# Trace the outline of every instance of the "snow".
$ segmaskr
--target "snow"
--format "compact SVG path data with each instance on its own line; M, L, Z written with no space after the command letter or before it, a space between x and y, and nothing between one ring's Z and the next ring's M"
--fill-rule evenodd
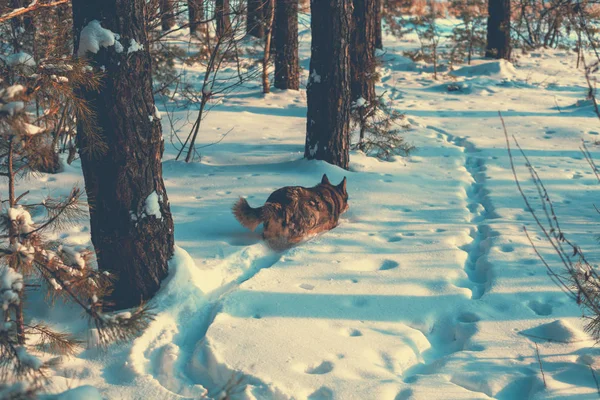
M27 89L23 86L18 84L16 85L12 85L4 89L0 89L0 98L2 98L6 100L9 100L19 95Z
M90 400L102 400L103 398L101 394L97 389L92 386L87 385L83 385L66 391L55 397L55 400L83 400L81 399Z
M23 127L25 134L29 135L30 136L36 135L45 131L44 129L35 125L27 123L23 123Z
M63 256L64 261L67 266L71 267L75 267L79 269L86 269L86 264L85 259L80 251L76 250L76 249L69 246L61 245L58 250Z
M127 54L130 54L138 51L143 50L143 45L139 43L134 39L132 39L131 38L129 47L127 51Z
M410 124L405 139L418 148L412 155L385 162L352 151L349 172L322 162L304 160L306 92L278 91L263 97L257 81L245 83L238 91L218 101L204 119L197 146L209 145L233 128L220 144L200 149L202 160L188 164L174 160L177 148L166 140L162 171L175 224L176 246L167 280L151 303L157 317L136 340L97 353L98 333L74 322L72 309L60 307L52 311L53 322L77 329L88 339L89 348L48 372L54 393L68 389L71 381L96 387L103 398L147 398L316 399L495 399L598 398L591 368L599 367L600 352L585 332L580 308L552 283L521 229L526 225L541 253L552 259L552 249L542 242L513 182L498 111L502 111L510 134L514 134L547 186L565 232L598 264L596 199L600 185L578 148L583 138L597 161L600 126L591 104L576 104L587 95L583 72L575 68L576 53L545 50L519 56L513 64L479 59L436 81L424 65L412 63L400 54L419 43L386 36L378 93L385 93ZM347 175L350 207L337 228L280 254L263 245L259 232L246 231L231 215L230 206L241 195L254 207L260 206L274 190L287 185L316 185L325 172L334 184ZM41 198L49 192L60 194L82 178L78 160L59 174L34 176L22 186L31 190L27 199ZM77 246L90 246L89 223L85 219L59 236ZM190 131L195 110L169 109L182 136ZM527 194L537 196L521 156L514 159ZM143 202L143 214L160 217L159 196L155 191ZM300 47L301 65L307 65L311 37L304 30ZM317 82L317 71L305 71L302 79ZM201 66L187 67L189 76L202 74ZM163 132L169 132L170 122L164 121ZM448 91L450 83L461 90Z
M28 394L28 390L30 389L31 385L26 382L16 382L16 383L4 385L0 385L0 398L5 399L20 398L24 397L26 398Z
M11 116L13 116L23 110L25 106L24 102L20 101L13 101L15 102L10 102L2 105L1 107L0 105L0 112L4 112Z
M161 112L159 110L155 104L154 108L154 112L153 117L158 120L161 120L162 118Z
M533 339L537 339L552 342L559 342L566 343L590 340L592 339L581 331L570 325L568 321L560 320L555 320L555 321L522 331L522 334Z
M27 367L35 370L39 370L43 364L41 360L35 356L28 352L26 348L22 346L16 348L16 353L20 363Z
M102 27L100 21L96 20L92 20L81 30L79 45L77 53L78 56L82 56L89 52L96 54L100 49L102 47L107 48L111 46L115 46L115 51L120 54L123 50L123 47L118 40L120 35L114 33L108 29Z
M314 69L310 75L310 82L315 83L321 83L321 76L317 73L316 69L315 71Z
M512 79L518 75L517 71L509 61L501 59L503 60L485 61L478 64L464 66L452 72L452 75L457 76L469 77L482 76L487 76L498 80L507 79Z
M49 281L55 291L57 291L62 290L62 286L53 278L52 277Z
M20 204L15 207L7 209L7 215L10 221L14 224L16 229L19 234L27 234L33 231L35 228L33 220L29 212L24 208Z
M12 268L7 266L0 266L0 296L2 303L3 310L7 310L9 305L14 304L19 304L18 292L23 289L23 276Z
M153 216L158 219L162 219L162 215L160 207L160 196L154 191L144 200L144 212L146 216Z
M20 66L35 67L36 65L35 61L32 55L22 52L12 54L8 55L0 55L0 59L8 66L13 67Z
M367 102L363 97L359 97L354 103L354 106L359 108L365 106L365 105Z

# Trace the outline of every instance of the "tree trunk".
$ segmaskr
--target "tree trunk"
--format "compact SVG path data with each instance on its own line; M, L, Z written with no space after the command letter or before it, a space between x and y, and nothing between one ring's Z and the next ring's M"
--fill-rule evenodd
M510 31L510 0L489 0L488 7L487 42L485 57L500 59L510 59L511 52Z
M382 0L374 0L375 6L375 48L379 49L383 49L382 36Z
M350 81L350 67L349 46L351 33L352 11L352 0L311 0L311 27L312 35L310 69L310 74L307 90L308 109L307 114L307 133L305 149L305 157L309 159L318 159L348 169L349 163L349 128L351 100Z
M280 89L288 89L299 90L299 69L298 46L298 4L297 0L277 0L274 28L275 56L275 63L274 86Z
M198 24L204 20L204 0L188 0L189 29L191 35L195 35L198 29Z
M151 65L145 20L146 12L146 0L73 0L73 13L75 44L75 54L79 52L81 30L91 22L101 20L102 27L120 35L120 46L101 47L96 54L87 51L92 66L105 69L100 90L82 90L81 94L95 114L96 129L94 133L82 118L78 118L78 140L81 162L90 209L92 241L95 247L99 269L116 273L117 277L111 299L119 309L135 306L153 297L168 272L168 260L172 257L174 242L172 216L163 180L161 159L164 148L160 122L153 99ZM134 41L142 46L141 50L129 52ZM94 136L99 137L105 148L102 152Z
M253 36L257 38L264 38L264 30L265 8L266 0L247 0L247 23L246 30L247 34Z
M175 24L175 18L174 13L173 0L159 0L159 4L161 21L161 27L163 32L167 32L173 28Z
M366 101L371 101L375 99L375 50L376 28L375 30L376 14L375 2L371 0L353 0L354 9L353 12L352 29L350 49L351 67L351 96L353 102L362 97Z
M268 68L270 57L271 46L272 30L274 18L275 10L275 0L267 0L268 2L267 9L269 13L267 16L267 23L265 29L265 42L263 58L262 82L263 88L263 93L270 93L270 85L268 73Z
M215 0L215 12L216 28L216 32L217 36L221 37L224 35L231 33L230 10L229 4L229 0Z

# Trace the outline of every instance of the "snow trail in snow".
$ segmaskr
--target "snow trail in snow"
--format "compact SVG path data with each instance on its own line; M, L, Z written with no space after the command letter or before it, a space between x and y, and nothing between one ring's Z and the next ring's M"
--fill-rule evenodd
M439 128L428 126L428 128L438 132L444 139L458 147L462 148L465 155L464 167L471 176L472 182L466 190L469 202L467 208L471 214L470 221L473 225L470 229L471 242L461 247L467 254L465 269L470 282L466 285L472 292L472 299L476 300L482 297L492 284L492 266L486 258L492 245L493 237L498 236L498 232L492 230L489 226L489 222L500 217L496 212L489 196L489 191L486 185L486 166L484 156L480 155L481 151L472 143L464 138L455 136Z

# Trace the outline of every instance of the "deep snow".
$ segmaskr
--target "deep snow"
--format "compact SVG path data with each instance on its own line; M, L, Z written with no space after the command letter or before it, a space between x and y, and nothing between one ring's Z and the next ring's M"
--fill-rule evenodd
M586 89L582 71L574 69L575 55L564 51L539 51L520 56L517 63L475 60L473 66L463 66L437 82L426 65L412 63L400 54L416 44L408 37L401 41L387 37L378 92L386 92L412 124L405 138L418 149L409 157L384 162L353 152L349 172L321 162L303 160L306 108L305 91L260 95L259 82L252 82L216 105L203 123L198 146L212 143L233 129L221 143L201 150L202 161L188 164L174 160L167 119L162 118L166 143L164 176L174 218L177 247L169 277L152 303L158 315L147 331L131 343L112 346L105 352L90 347L52 371L50 390L55 393L80 385L93 385L108 399L188 398L277 399L331 399L594 398L598 396L592 368L597 368L600 352L584 332L579 309L552 283L521 230L524 224L533 230L532 221L514 185L497 111L502 111L510 133L516 135L550 191L564 230L595 259L597 215L593 205L599 184L578 148L581 138L591 143L598 139L600 123L584 100ZM336 183L347 175L350 207L338 228L281 254L270 251L260 240L260 233L249 233L235 221L229 209L238 196L245 196L253 207L261 204L273 190L286 185L314 186L324 172ZM31 190L28 199L37 199L47 193L58 194L82 179L77 161L58 175L42 175L20 185ZM73 311L67 306L37 311L37 316L85 332L85 323L73 321ZM88 222L84 221L60 236L74 246L90 245ZM189 131L191 117L186 110L175 110L173 116L184 135ZM309 32L302 30L301 63L306 70L309 56ZM521 179L527 181L523 159L517 158ZM535 198L535 188L526 183L527 193ZM192 80L201 72L191 69L187 74ZM592 154L600 160L600 152L590 143ZM544 254L551 254L549 247L538 243ZM448 92L450 82L462 90ZM538 350L546 384L539 369ZM147 215L154 212L149 198Z

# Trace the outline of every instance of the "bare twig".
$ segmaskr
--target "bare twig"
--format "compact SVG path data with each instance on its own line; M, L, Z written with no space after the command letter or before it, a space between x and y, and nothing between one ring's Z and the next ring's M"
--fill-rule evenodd
M536 353L539 365L543 380L544 384L544 387L547 387L545 376L541 359L539 349L537 343L538 342L534 342L536 350Z

